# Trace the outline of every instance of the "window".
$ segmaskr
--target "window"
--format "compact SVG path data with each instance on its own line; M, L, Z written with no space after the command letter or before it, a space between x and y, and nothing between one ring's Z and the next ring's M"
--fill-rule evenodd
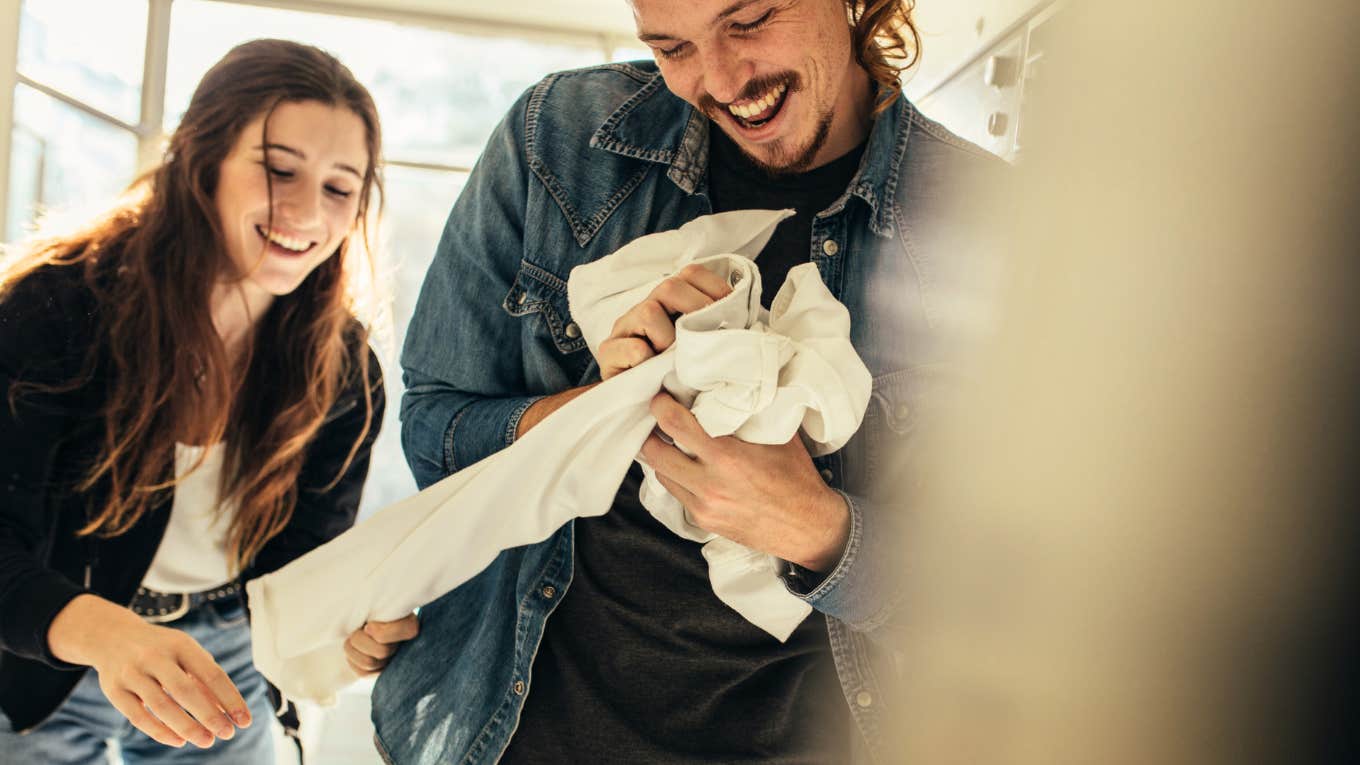
M24 0L21 13L18 69L24 75L61 91L128 124L135 124L139 119L148 8L146 0L103 0L94 4L84 0Z
M12 136L10 178L11 240L22 236L22 224L32 212L44 213L50 207L54 213L80 214L86 206L103 207L131 181L135 173L137 136L123 127L108 123L22 83L15 90L15 120Z
M20 239L33 218L50 213L74 212L90 206L102 207L133 179L136 171L143 64L148 13L147 0L111 0L96 4L73 0L25 0L21 6L18 42L16 84L13 91L14 121L11 127L9 189L3 236L6 241Z
M642 60L649 61L654 61L654 55L651 49L645 46L638 45L635 40L633 43L616 47L611 51L611 60L615 62L622 62Z
M604 49L594 42L575 45L507 37L476 36L369 19L312 14L205 0L175 0L167 85L167 127L177 123L191 96L191 90L209 66L239 42L262 37L281 37L317 45L341 59L372 92L383 120L385 152L391 162L432 163L470 168L489 134L512 103L529 86L551 71L601 63Z

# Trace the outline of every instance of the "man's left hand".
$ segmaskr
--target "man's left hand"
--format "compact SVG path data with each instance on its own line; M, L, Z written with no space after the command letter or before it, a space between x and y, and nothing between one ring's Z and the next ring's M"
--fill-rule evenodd
M691 521L703 529L817 572L827 572L839 561L850 533L850 511L841 495L828 487L813 465L810 455L797 435L783 445L750 444L734 437L710 438L689 410L664 391L653 398L650 408L661 431L686 451L668 444L654 432L642 446L642 457L655 471L659 482L686 508Z
M376 674L384 668L401 643L415 637L419 630L418 617L414 613L397 620L388 622L370 621L350 635L344 646L347 660L352 669L361 677Z

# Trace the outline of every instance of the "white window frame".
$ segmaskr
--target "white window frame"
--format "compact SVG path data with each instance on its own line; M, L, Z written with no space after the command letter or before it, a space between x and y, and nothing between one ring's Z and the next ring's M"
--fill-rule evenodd
M12 139L14 95L18 80L17 71L19 25L21 0L0 0L0 240L8 229L7 223L10 174L9 170Z

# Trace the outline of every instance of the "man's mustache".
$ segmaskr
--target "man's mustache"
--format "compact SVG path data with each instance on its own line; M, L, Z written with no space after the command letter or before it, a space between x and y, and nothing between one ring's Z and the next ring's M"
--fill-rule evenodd
M720 102L706 92L699 97L699 105L708 114L725 111L730 103L753 100L758 97L762 96L780 84L786 85L788 94L802 90L802 82L798 74L791 72L786 72L766 75L750 80L732 102Z

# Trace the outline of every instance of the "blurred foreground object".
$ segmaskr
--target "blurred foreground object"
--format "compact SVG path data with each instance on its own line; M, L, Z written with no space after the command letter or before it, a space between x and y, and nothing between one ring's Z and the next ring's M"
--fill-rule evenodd
M1355 490L1357 332L1353 300L1360 247L1358 150L1360 2L1333 0L1305 3L1148 1L1071 3L1056 23L1042 82L1036 84L1032 131L1010 192L1009 271L995 341L970 372L979 385L931 429L922 451L902 457L909 478L892 488L910 516L903 563L907 586L901 669L907 706L897 731L900 762L989 764L1357 762L1354 608Z

